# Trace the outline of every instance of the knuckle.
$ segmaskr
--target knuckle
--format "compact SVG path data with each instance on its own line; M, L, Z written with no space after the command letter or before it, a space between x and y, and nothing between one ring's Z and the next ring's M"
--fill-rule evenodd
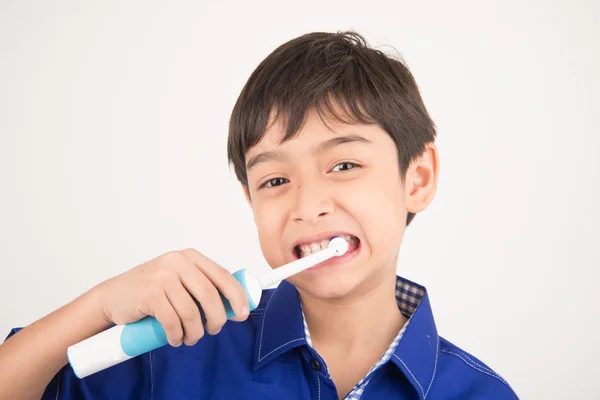
M199 329L191 335L189 341L190 345L194 345L195 344L204 336L205 332L203 327L201 325Z
M179 256L178 251L170 251L166 253L161 257L161 261L164 263L170 263L179 259L180 255Z
M220 332L222 328L225 324L227 320L224 312L221 312L210 319L212 320L207 321L207 324L206 329L209 334L214 335L215 335Z
M214 287L211 283L207 283L205 284L200 285L199 290L198 296L200 297L199 301L200 300L208 301L210 303L214 302L219 297L218 292L215 286Z
M170 251L162 256L161 261L161 265L163 265L169 268L170 269L181 264L181 263L185 262L186 259L184 255L179 251Z
M174 318L165 321L161 323L167 335L171 341L180 342L183 335L183 331L178 321Z
M212 323L206 327L206 332L213 336L219 333L223 325L215 324L216 323Z
M192 248L187 248L183 250L182 249L181 253L186 256L193 256L199 253L198 252L198 251Z
M191 323L196 321L200 319L200 316L199 311L196 306L193 304L185 307L180 316L182 322L187 323Z
M155 273L155 281L162 283L168 282L172 278L172 274L168 271L164 269L158 269Z
M184 339L184 343L189 346L193 345L199 341L202 337L204 334L204 330L201 324L198 324L198 325L191 328L186 329L185 337Z
M230 272L226 269L218 265L217 266L217 271L219 278L225 281L226 282L236 282L237 284L237 281Z

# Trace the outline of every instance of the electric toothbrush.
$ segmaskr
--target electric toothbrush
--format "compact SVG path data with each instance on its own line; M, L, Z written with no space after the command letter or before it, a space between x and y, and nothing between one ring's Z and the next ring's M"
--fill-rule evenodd
M132 358L168 344L166 333L156 318L149 316L136 322L124 325L118 325L69 347L67 351L68 360L78 378L83 378ZM336 237L331 240L327 248L294 261L260 276L256 275L244 268L232 274L242 286L246 292L250 310L256 309L260 301L263 289L336 256L344 255L348 249L348 243L342 237ZM236 315L228 300L221 295L228 320Z

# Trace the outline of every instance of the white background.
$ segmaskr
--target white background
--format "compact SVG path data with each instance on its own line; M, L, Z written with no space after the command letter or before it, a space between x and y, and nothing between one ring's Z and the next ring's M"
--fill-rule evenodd
M229 113L244 83L258 63L282 42L311 31L358 30L374 45L395 46L412 69L438 129L442 169L438 194L433 204L410 225L400 254L399 273L428 286L440 334L482 359L507 379L523 399L600 398L597 335L600 213L598 209L600 100L599 5L593 1L458 1L449 2L381 1L229 2L140 2L2 1L0 11L0 332L31 323L102 281L169 250L195 247L231 270L243 267L267 268L258 245L253 219L225 157Z

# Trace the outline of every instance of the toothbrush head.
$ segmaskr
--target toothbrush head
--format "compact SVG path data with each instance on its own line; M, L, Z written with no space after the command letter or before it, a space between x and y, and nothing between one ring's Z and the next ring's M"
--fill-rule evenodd
M344 255L347 251L349 246L347 242L344 238L340 237L334 237L329 243L328 248L333 248L335 253L335 256L340 256Z

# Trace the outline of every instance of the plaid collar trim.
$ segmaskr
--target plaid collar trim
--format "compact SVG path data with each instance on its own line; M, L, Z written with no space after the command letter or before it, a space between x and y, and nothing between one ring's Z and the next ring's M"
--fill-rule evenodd
M398 276L396 282L396 286L395 293L398 306L402 314L409 319L410 319L426 293L425 288Z

